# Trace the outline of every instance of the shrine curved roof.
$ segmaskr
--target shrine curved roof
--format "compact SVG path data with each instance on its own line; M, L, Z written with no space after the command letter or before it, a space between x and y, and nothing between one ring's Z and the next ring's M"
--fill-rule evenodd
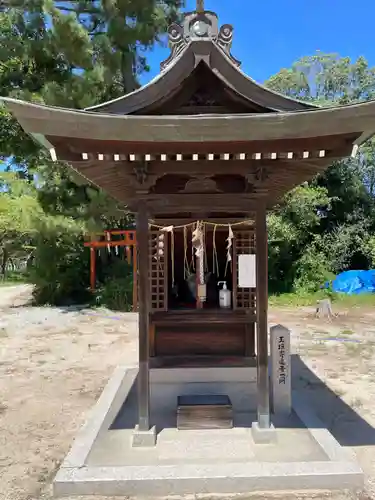
M217 15L209 11L186 13L182 26L175 24L169 28L171 55L161 65L162 71L154 80L140 89L120 98L83 110L76 110L30 103L9 98L2 99L26 132L30 133L40 142L50 148L54 147L54 142L81 140L122 142L127 149L138 143L140 148L159 144L172 145L194 143L198 144L247 143L254 141L285 141L299 139L326 137L328 143L330 135L351 134L357 146L375 133L375 101L339 106L319 107L283 96L256 83L239 69L240 64L231 54L233 27L225 24L219 29ZM207 68L226 88L231 90L230 99L238 98L236 112L203 113L195 109L194 113L177 114L173 112L166 112L154 107L172 96L176 88L181 88L198 67ZM245 106L245 102L251 102L253 106ZM202 78L201 73L198 79L200 85Z
M152 142L173 143L235 141L277 140L329 136L333 134L356 133L366 139L375 133L375 101L300 111L273 113L261 113L226 115L148 116L119 115L61 108L31 103L10 98L1 98L27 133L47 136L114 141L152 143Z
M53 160L67 161L80 178L105 190L118 201L136 207L137 200L146 197L156 213L180 213L182 205L187 213L219 206L224 210L245 213L265 201L269 207L284 193L300 183L310 179L334 161L356 153L358 146L375 134L375 101L323 108L283 96L258 84L239 69L240 64L230 53L233 29L229 24L219 28L216 14L208 11L185 14L183 26L173 25L169 28L171 55L162 65L161 73L147 85L120 98L83 110L70 109L32 103L10 98L0 98L15 117L23 129L49 150ZM156 181L171 174L185 175L200 180L208 172L215 176L219 172L242 178L243 193L239 196L233 183L227 182L223 192L214 192L207 198L198 193L182 192L173 183L166 194ZM201 103L205 92L209 99ZM196 191L201 181L194 183Z
M171 50L171 56L161 64L161 73L144 86L125 95L104 103L87 108L87 111L101 112L117 114L142 114L142 110L154 105L166 96L173 94L179 87L185 85L196 67L201 63L205 64L226 87L245 100L262 108L262 111L292 111L317 108L317 106L282 95L256 82L240 70L240 63L230 54L233 35L233 27L226 23L219 30L217 16L212 12L206 11L201 13L193 12L185 15L183 26L173 24L169 29L169 42ZM200 35L196 33L197 25L201 31Z

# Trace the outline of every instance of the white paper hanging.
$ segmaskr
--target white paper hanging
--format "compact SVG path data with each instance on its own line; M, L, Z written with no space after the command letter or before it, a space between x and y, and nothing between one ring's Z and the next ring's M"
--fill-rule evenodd
M243 254L238 256L238 288L256 288L256 258L255 254Z
M228 236L226 240L227 242L227 263L231 262L232 258L231 253L232 241L234 237L234 235L231 227L229 224L229 227Z

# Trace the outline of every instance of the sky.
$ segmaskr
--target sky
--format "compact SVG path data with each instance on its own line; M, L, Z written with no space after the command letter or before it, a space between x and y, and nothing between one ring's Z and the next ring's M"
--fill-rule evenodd
M301 56L313 55L318 49L322 52L335 53L355 59L359 56L365 56L371 65L375 65L375 0L367 0L355 1L343 0L205 0L205 9L218 13L220 25L228 23L234 25L233 55L242 62L241 69L258 82L263 82L282 68L288 67ZM142 85L158 74L160 62L169 56L169 49L157 47L147 54L147 59L152 71L140 77ZM187 0L187 10L195 10L195 0Z

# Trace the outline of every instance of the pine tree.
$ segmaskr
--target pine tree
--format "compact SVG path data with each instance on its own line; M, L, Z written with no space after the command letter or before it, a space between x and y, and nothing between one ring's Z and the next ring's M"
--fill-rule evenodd
M75 108L83 108L118 97L138 87L138 75L148 70L145 51L156 43L162 43L168 25L176 19L183 2L179 0L91 0L69 1L37 0L9 0L9 6L0 13L0 95L14 97L54 105ZM80 215L85 212L81 207L88 206L87 213L97 217L99 209L103 210L103 195L90 187L76 184L75 180L64 165L53 165L44 150L22 131L19 125L6 110L0 108L0 160L10 160L25 173L38 170L39 178L45 182L39 192L43 205L54 212L66 210L70 215L74 206L78 206ZM114 205L108 202L112 214Z

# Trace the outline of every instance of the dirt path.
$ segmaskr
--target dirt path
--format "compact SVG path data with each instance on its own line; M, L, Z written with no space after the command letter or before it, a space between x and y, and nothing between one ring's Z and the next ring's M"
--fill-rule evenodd
M116 365L120 363L133 365L137 358L137 317L133 315L81 309L35 308L24 305L31 292L27 286L0 288L0 500L51 500L50 483L59 465L69 449L77 431L82 424L88 411L95 402ZM297 311L275 310L271 312L270 322L286 324L292 331L295 356L293 360L294 384L307 390L323 418L341 444L353 447L367 476L366 492L356 494L298 495L301 499L321 498L370 500L375 497L375 430L375 406L371 403L375 397L375 313L358 311L344 312L332 324L312 318L311 309ZM298 497L283 494L271 497L285 500ZM266 494L247 497L257 499L271 498ZM92 500L113 500L94 496ZM331 336L347 340L330 340ZM68 500L81 500L76 497Z
M0 500L29 500L38 498L46 483L50 482L64 456L70 447L75 434L84 421L86 411L94 404L115 366L121 363L132 363L136 358L136 345L137 317L132 314L113 314L107 311L97 312L47 308L20 307L10 308L11 302L22 303L19 293L8 288L0 288L1 319L0 325ZM25 300L25 288L20 288L21 294Z

